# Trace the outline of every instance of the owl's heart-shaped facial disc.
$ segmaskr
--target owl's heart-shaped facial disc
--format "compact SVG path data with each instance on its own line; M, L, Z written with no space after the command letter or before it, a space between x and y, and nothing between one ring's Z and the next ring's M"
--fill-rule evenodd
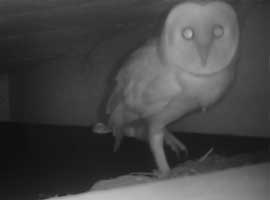
M160 46L163 57L169 65L177 66L182 69L197 74L208 74L217 72L227 67L231 62L233 60L238 48L239 38L239 31L237 15L232 7L226 3L217 1L200 3L188 2L180 4L171 10L165 22L165 23L161 38Z

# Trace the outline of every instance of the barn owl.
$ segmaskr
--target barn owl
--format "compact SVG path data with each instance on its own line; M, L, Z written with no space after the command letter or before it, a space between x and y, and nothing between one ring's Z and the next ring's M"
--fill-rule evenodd
M166 127L170 123L194 111L204 110L209 106L218 101L226 92L234 77L235 62L239 44L239 28L237 16L234 10L229 4L219 1L191 1L178 4L170 10L164 23L161 33L157 38L153 38L132 53L118 73L116 77L116 84L108 101L107 108L107 112L109 115L109 127L111 128L116 139L115 145L115 149L117 149L123 136L130 136L148 141L156 163L159 172L164 175L170 173L170 167L168 163L164 149L164 144L167 144L176 151L181 150L186 150L185 145L174 136Z

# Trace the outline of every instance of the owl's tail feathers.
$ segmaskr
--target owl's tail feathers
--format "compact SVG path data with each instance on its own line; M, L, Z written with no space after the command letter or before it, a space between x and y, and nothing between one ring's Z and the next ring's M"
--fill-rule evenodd
M119 149L122 139L124 135L123 130L122 128L124 123L123 116L123 111L122 106L118 105L114 110L109 110L111 111L107 114L110 114L109 121L108 119L108 124L101 123L101 122L94 125L92 129L93 132L97 134L103 135L107 134L112 133L115 138L115 142L114 144L113 151L115 152Z
M116 152L119 148L122 140L124 136L124 132L123 127L125 126L125 122L126 120L124 117L124 109L122 104L119 104L119 105L115 107L115 109L111 111L110 116L108 123L108 125L112 130L113 136L115 137L115 141L113 151Z
M113 135L115 136L115 140L113 150L115 152L118 150L121 144L121 142L124 136L124 132L120 129L122 128L113 128Z
M114 151L117 151L119 148L122 140L124 136L135 137L135 130L133 126L132 127L132 122L138 120L138 115L132 111L122 104L118 104L115 109L111 112L108 124L111 129L112 129L113 135L115 138Z
M122 128L116 128L118 127L112 128L111 128L105 124L101 122L100 122L96 124L95 124L92 129L93 133L101 135L104 135L112 133L114 135L115 139L114 148L113 146L113 151L115 152L119 149L122 139L124 135L124 131L123 133Z

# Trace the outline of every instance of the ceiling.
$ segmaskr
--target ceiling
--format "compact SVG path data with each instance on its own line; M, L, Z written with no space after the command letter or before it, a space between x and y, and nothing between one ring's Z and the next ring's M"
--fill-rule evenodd
M138 22L141 23L145 22L149 23L162 14L179 1L173 0L169 1L161 0L132 0L128 1L124 0L113 0L109 1L103 0L56 0L52 1L36 0L8 0L0 2L0 51L1 55L0 64L0 73L5 73L17 69L26 69L26 67L33 67L38 66L42 63L65 56L86 56L97 41L111 37L112 33L115 33L131 26L139 26ZM254 3L256 1L247 0L227 1L241 4L241 8L245 8L248 2ZM137 19L142 18L142 20Z

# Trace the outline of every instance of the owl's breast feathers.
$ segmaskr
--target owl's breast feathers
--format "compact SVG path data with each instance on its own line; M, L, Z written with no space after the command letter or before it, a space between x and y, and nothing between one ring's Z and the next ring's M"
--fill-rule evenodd
M126 65L121 69L116 78L117 84L109 100L107 107L107 113L110 114L109 124L114 128L120 128L135 121L164 112L164 107L169 104L171 99L176 96L183 96L185 101L178 103L181 104L186 104L190 107L190 103L185 100L196 101L195 107L203 107L207 106L215 101L225 89L230 81L230 72L226 68L220 72L210 75L198 75L183 71L178 67L168 66L162 62L157 50L157 43L153 40L152 42L137 50L131 57ZM189 109L194 111L194 105Z

